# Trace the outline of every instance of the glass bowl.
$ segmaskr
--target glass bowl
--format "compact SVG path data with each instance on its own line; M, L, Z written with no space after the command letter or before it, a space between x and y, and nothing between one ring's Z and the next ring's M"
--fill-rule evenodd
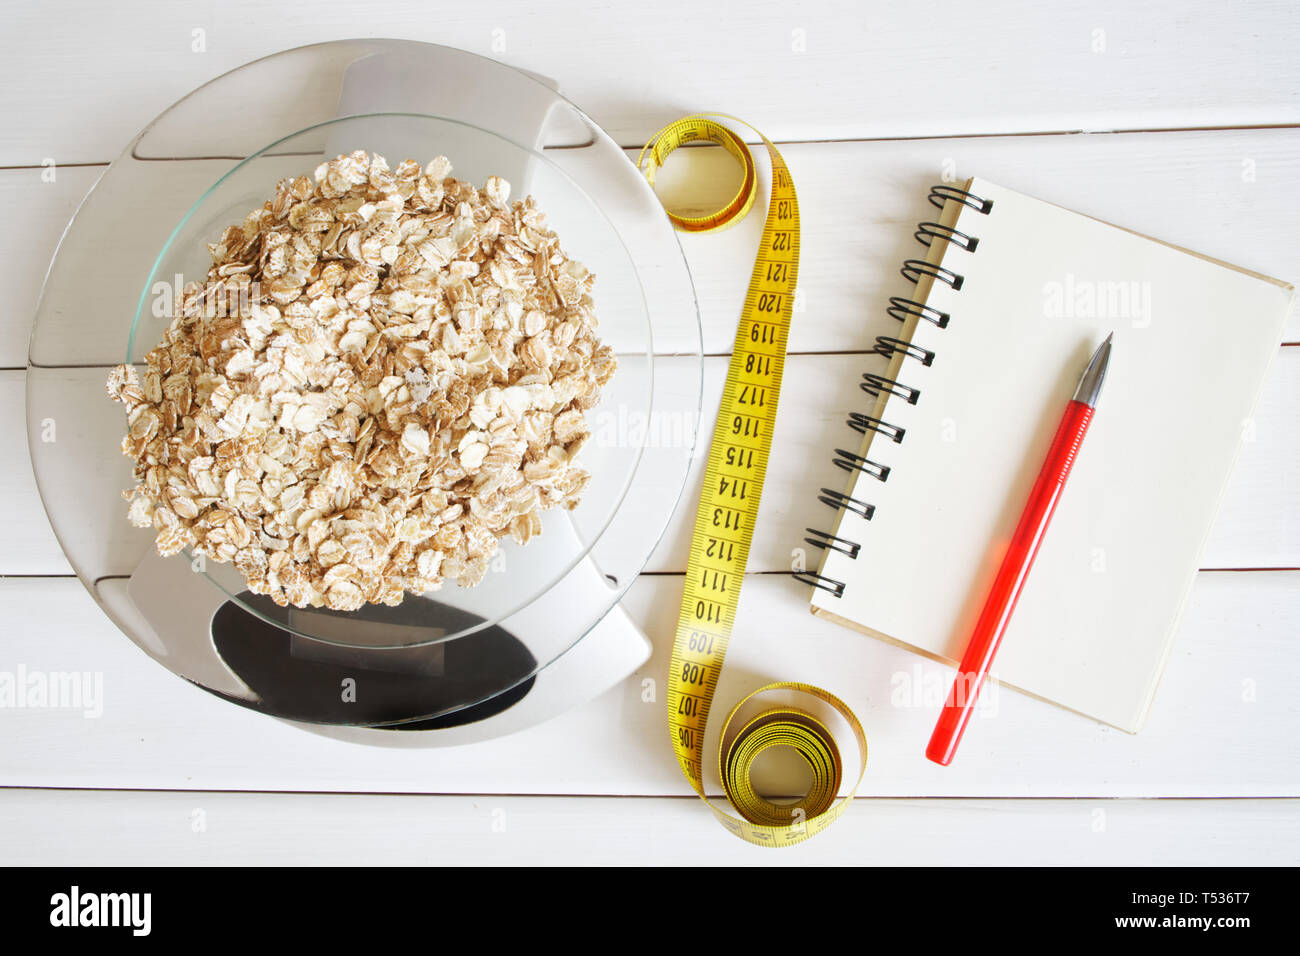
M594 297L601 340L615 349L620 366L598 405L587 414L594 433L579 459L592 476L577 509L544 511L542 533L523 547L506 538L482 583L468 588L449 582L440 591L405 598L424 612L372 604L345 615L280 607L249 593L241 574L230 564L202 560L203 573L246 609L278 626L321 641L369 646L408 646L453 639L500 623L535 602L585 560L595 560L602 591L591 589L588 612L598 611L631 573L623 560L592 554L628 496L651 429L618 428L620 422L650 421L653 411L653 330L637 268L613 224L573 178L544 155L486 129L444 117L401 113L355 115L320 123L278 139L236 165L201 196L170 234L145 282L129 332L125 362L138 364L162 338L183 285L203 279L212 260L206 246L270 197L277 181L311 173L319 163L358 149L384 155L392 168L408 157L422 164L441 154L453 159L453 175L479 185L495 174L512 183L512 197L533 196L566 251L596 275Z

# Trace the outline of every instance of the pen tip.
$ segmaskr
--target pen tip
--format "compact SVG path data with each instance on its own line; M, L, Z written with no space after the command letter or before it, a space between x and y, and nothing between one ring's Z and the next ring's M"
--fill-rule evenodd
M1074 394L1075 400L1094 408L1108 367L1113 336L1113 331L1094 352Z

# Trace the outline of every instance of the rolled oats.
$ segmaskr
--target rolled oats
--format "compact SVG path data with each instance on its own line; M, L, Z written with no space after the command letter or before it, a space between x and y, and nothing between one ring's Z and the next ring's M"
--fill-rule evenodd
M405 592L425 592L452 578L466 587L482 580L503 536L524 543L541 531L540 510L575 506L590 477L574 460L589 431L583 414L616 370L615 355L597 339L590 272L564 253L531 196L510 202L510 183L490 176L482 190L453 177L446 157L390 167L383 157L360 151L321 164L313 176L280 181L273 198L209 246L213 263L204 282L188 284L162 342L147 355L144 367L121 366L111 371L106 389L128 412L122 452L134 460L135 487L124 494L132 524L156 529L158 552L171 555L187 547L216 561L234 563L252 591L284 604L354 610L369 602L400 603Z

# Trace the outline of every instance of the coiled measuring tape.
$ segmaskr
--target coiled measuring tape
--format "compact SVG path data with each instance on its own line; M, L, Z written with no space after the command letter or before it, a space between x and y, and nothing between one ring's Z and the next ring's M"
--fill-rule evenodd
M753 155L739 134L718 120L725 119L749 128L763 140L771 160L771 190L766 221L742 311L706 466L671 659L667 701L671 742L684 775L725 827L753 844L772 846L794 845L821 831L843 813L860 784L868 756L865 735L854 713L836 696L811 685L789 681L764 685L740 701L727 716L721 731L718 768L724 792L739 818L711 802L706 794L702 771L705 728L734 622L763 487L778 406L799 263L800 227L797 194L785 161L773 143L747 123L717 112L683 117L660 130L643 149L637 164L653 187L657 171L679 145L706 140L721 146L740 163L744 175L737 194L718 211L694 218L667 212L676 229L688 232L720 231L742 220L753 206L759 185ZM755 790L749 778L757 756L772 746L790 746L806 760L813 776L810 790L795 803L773 803ZM801 694L822 701L843 718L857 740L862 770L845 800L835 802L842 782L843 762L830 728L811 710L787 703L761 710L749 705L757 696L778 695L797 699Z

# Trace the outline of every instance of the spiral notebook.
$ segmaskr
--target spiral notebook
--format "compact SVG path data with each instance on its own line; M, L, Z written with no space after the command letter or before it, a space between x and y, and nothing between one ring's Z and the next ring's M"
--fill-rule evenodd
M863 406L850 415L834 461L851 476L845 488L822 488L819 498L836 512L834 526L807 539L825 551L818 572L800 576L813 586L812 612L953 664L960 658L1053 433L1089 356L1106 334L1114 331L1114 352L1092 425L1001 646L992 675L1003 683L1129 732L1139 731L1152 701L1213 517L1292 303L1292 286L1084 216L976 178L962 186L935 186L929 199L942 212L915 232L925 249L901 268L916 292L888 303L900 329L876 341L889 366L862 375Z

